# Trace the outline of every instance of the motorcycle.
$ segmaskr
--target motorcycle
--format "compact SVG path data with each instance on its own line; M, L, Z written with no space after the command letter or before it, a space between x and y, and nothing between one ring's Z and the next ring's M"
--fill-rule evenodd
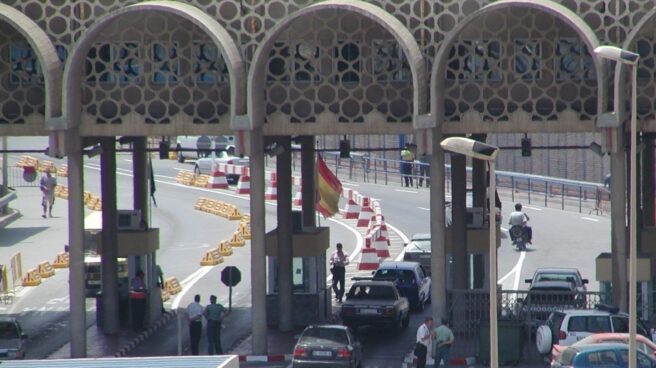
M511 227L509 231L511 236L513 240L513 245L516 245L518 250L520 251L524 251L528 248L526 248L526 244L528 240L524 231L523 226L520 226L516 225Z

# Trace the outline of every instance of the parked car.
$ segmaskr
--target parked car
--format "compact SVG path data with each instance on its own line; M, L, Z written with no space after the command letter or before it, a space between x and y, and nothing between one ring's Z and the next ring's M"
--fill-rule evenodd
M249 158L246 156L238 156L234 154L234 146L228 146L226 150L210 154L210 156L196 160L194 167L194 172L197 174L211 175L212 167L213 164L228 164L238 166L249 166ZM236 184L239 180L240 175L233 173L226 173L226 178L229 184Z
M597 305L595 309L573 309L554 312L550 315L545 324L539 327L536 332L536 344L538 351L542 354L546 354L551 351L552 345L557 344L563 346L569 346L582 339L595 333L604 333L608 332L627 333L629 326L629 316L625 313L620 313L618 307L603 305ZM638 321L637 332L648 339L650 338L647 327L640 321Z
M343 302L340 313L340 317L345 325L354 329L362 325L381 325L390 326L396 328L406 328L409 324L409 304L408 299L400 294L397 288L396 283L392 281L370 280L363 280L359 279L354 282L346 296L346 300Z
M400 293L408 299L412 308L418 311L422 311L425 305L431 302L431 278L427 276L422 266L417 262L409 262L385 261L379 265L378 269L374 272L374 279L388 279L396 280L396 285Z
M298 339L293 351L292 368L323 367L329 366L334 367L356 368L360 367L362 359L362 347L360 342L356 340L355 336L348 327L339 325L311 325L304 330Z
M431 234L414 234L409 242L405 245L403 261L419 262L425 271L427 275L431 274L430 268L431 264Z
M596 333L582 339L570 346L575 347L585 345L605 343L623 343L628 344L629 340L629 333ZM641 335L636 335L637 345L637 349L652 357L656 357L656 345L646 337ZM554 344L551 351L552 366L557 360L559 356L567 347L556 344Z
M27 335L24 334L19 323L15 318L3 316L0 319L0 360L24 359L26 352L26 345Z
M235 144L235 136L202 136L178 136L176 142L176 149L184 151L178 151L178 161L183 162L188 158L194 157L199 158L207 157L213 152L217 153L221 151L225 151L230 146Z
M544 281L533 281L527 295L519 306L520 316L530 326L534 329L545 322L549 317L552 312L568 309L580 308L584 308L584 295L577 292L575 285L571 282L567 281L552 281L545 279Z
M575 287L576 291L583 293L587 291L586 285L590 281L587 279L583 279L578 269L572 268L538 268L535 272L532 278L524 280L533 287L533 283L545 281L564 281L571 282Z
M621 343L603 343L601 344L593 344L576 346L572 346L565 349L553 366L559 368L598 367L610 368L619 367L628 367L628 345ZM652 368L656 367L656 359L648 355L641 351L637 351L637 367L642 368Z

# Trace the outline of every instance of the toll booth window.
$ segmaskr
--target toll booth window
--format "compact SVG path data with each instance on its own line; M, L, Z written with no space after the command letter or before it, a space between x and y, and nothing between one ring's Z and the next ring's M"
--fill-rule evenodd
M310 290L310 272L309 259L300 257L294 257L292 261L292 275L293 291L298 293L309 292ZM275 258L273 263L274 269L274 280L275 284L274 288L274 292L278 293L278 260Z

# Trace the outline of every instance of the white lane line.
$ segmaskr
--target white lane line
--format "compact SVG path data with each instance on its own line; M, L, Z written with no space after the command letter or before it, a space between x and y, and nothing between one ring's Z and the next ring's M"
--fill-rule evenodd
M341 181L342 185L355 187L359 187L360 185L358 184Z
M395 191L399 192L410 193L415 194L419 193L417 191L413 191L400 189L395 189Z
M418 209L426 211L430 211L430 209L428 208L421 207L417 207Z
M194 284L204 277L207 273L216 266L204 266L192 274L185 279L181 282L182 290L175 298L172 303L171 307L174 311L177 309L182 298L186 293L188 291L192 288Z
M404 244L405 244L409 243L409 239L405 234L395 227L391 225L388 223L386 223L387 227L394 232L398 234L401 238ZM395 259L395 261L399 261L403 259L405 252L405 246L400 253Z
M581 217L582 220L585 220L595 222L599 222L599 220L594 218L585 217Z
M544 211L542 210L544 209L530 206L527 206L523 205L522 207L524 208L533 210L538 211Z
M517 263L515 265L509 272L500 279L499 278L498 283L502 283L508 278L514 274L515 274L514 286L513 290L517 290L519 283L519 278L521 274L521 268L526 255L526 252L521 252L520 256Z
M134 161L131 159L124 159L123 161L127 162L131 162L130 163Z

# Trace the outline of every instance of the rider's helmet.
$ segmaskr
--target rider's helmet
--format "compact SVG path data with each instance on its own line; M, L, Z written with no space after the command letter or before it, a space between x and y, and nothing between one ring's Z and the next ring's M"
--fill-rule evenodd
M520 203L516 203L515 206L515 210L517 211L521 211L522 209L522 204Z

